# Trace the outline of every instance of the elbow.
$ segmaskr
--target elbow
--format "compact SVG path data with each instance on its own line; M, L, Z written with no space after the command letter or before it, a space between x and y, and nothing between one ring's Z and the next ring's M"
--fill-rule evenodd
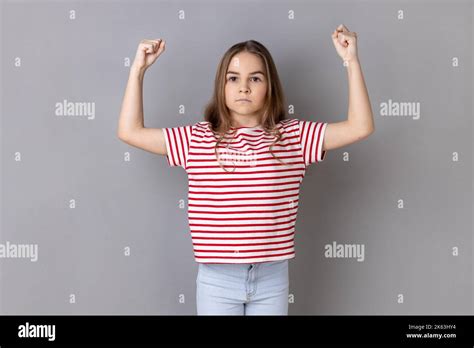
M122 131L118 130L117 133L117 138L122 141L126 142L126 134Z
M367 137L374 133L375 129L374 123L375 122L372 121L363 123L357 124L355 124L349 123L349 129L351 133L355 135L358 139L362 139Z
M375 132L375 128L371 127L373 128L366 129L358 133L358 140L362 140L367 138L368 137Z
M364 137L367 137L374 133L375 129L374 125L371 125L369 128L365 129L363 133Z
M117 128L116 133L117 138L122 141L126 142L127 138L129 138L130 130L122 126L119 125Z

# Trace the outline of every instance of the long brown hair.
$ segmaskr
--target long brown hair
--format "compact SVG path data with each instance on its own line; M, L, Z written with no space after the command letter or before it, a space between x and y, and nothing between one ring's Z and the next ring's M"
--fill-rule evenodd
M226 171L226 169L221 165L217 151L219 144L231 127L231 116L225 102L225 92L226 74L229 64L234 56L241 52L248 52L259 56L263 61L268 79L268 83L267 92L263 108L262 125L265 131L277 138L270 146L270 152L273 157L277 159L280 163L285 163L275 156L271 149L281 138L281 134L276 126L281 121L287 117L286 110L286 101L276 67L272 57L268 50L260 42L253 40L249 40L235 44L228 49L222 57L217 69L214 85L214 90L212 98L205 108L204 115L205 121L210 122L211 130L219 135L215 148L216 157L220 167Z

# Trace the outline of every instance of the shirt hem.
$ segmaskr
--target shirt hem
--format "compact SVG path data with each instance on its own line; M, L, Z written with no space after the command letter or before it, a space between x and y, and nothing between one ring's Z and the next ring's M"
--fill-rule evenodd
M233 260L225 262L226 261L208 261L200 260L195 258L196 263L211 264L252 264L270 262L276 261L280 261L294 259L296 255L294 254L292 255L285 256L274 258L276 257L264 257L263 256L264 260L260 260L263 258L254 258L257 259L261 259L258 261L253 262L251 258L250 259L242 260ZM212 257L208 258L206 259L212 259Z

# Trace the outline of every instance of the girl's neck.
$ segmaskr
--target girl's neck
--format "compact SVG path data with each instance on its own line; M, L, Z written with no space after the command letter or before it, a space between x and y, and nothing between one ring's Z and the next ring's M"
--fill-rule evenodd
M232 129L250 129L259 128L263 127L259 124L260 125L250 126L231 126Z
M255 123L255 122L250 123L240 122L234 120L230 123L232 123L231 128L259 128L263 125L260 124L260 122Z

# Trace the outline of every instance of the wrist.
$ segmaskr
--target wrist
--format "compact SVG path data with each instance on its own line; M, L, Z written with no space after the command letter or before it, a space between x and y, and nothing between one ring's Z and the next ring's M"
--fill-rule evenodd
M130 74L137 75L141 77L143 77L145 73L146 69L145 67L142 67L131 64L133 65L130 68Z
M343 59L343 65L347 67L347 66L351 65L355 65L359 64L359 60L357 56L347 59Z

